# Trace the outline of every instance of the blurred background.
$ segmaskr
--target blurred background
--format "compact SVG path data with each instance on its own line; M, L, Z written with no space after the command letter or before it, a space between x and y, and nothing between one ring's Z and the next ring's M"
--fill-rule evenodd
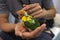
M59 3L60 5L60 0L53 0L53 2L57 12L60 13L60 6Z
M54 40L60 40L60 0L53 0L54 5L56 10L56 17L54 19L55 23L54 24L54 28L51 29L55 35L56 36L52 39Z

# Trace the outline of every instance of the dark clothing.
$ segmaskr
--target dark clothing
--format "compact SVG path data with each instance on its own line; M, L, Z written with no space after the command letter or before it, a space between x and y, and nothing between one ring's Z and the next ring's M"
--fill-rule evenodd
M0 34L2 35L0 35L3 40L25 40L27 39L23 39L20 37L15 36L12 32L11 34L9 33L10 34L2 32ZM40 34L41 35L35 38L29 40L52 40L52 38L49 33L43 32Z
M24 40L20 37L14 36L16 35L12 32L10 33L2 32L1 31L0 36L3 40Z
M23 4L32 4L32 3L39 3L41 5L42 8L45 8L47 10L49 9L49 7L53 6L52 0L22 0L22 1L21 0L0 0L0 10L1 12L4 12L4 11L6 12L7 11L11 12L16 19L17 17L16 13L18 10L22 9L22 6ZM1 37L2 37L4 40L23 40L23 39L21 39L21 38L14 35L14 33L9 33L8 34L4 32L2 32L0 34ZM52 38L51 35L45 32L41 33L41 35L38 37L30 40L52 40ZM47 28L49 28L53 26L53 22L54 22L53 19L50 20L47 20L46 24L47 24ZM17 22L17 19L16 22ZM25 40L25 39L24 40Z

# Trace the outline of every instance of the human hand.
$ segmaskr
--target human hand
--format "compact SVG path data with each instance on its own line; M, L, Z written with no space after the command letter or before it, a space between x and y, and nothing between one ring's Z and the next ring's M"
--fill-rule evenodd
M17 36L19 31L20 32L21 30L22 33L26 31L26 28L21 24L23 23L17 23L15 29L15 33Z
M25 5L24 3L23 8L23 10L28 11L28 13L34 17L35 18L40 18L45 15L43 14L47 11L43 9L42 9L39 3L33 3L35 4Z
M28 38L33 38L40 34L46 27L46 24L44 24L38 27L34 30L29 32L27 31L21 32L23 31L18 30L17 33L15 30L16 34L19 34L16 36L19 36L23 38L30 39ZM18 25L17 24L17 26L18 26Z

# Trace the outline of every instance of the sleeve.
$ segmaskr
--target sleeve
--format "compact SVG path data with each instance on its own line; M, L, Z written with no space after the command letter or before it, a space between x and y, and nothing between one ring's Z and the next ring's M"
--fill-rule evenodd
M53 1L51 0L43 0L42 3L42 7L46 9L48 9L52 6L54 6L53 3Z

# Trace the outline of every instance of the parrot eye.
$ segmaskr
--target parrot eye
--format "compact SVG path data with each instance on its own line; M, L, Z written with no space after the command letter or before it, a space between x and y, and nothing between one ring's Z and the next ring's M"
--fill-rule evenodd
M25 15L22 14L20 14L19 17L21 18Z
M25 16L22 14L20 14L20 16Z
M20 14L21 17L25 15L21 14Z

